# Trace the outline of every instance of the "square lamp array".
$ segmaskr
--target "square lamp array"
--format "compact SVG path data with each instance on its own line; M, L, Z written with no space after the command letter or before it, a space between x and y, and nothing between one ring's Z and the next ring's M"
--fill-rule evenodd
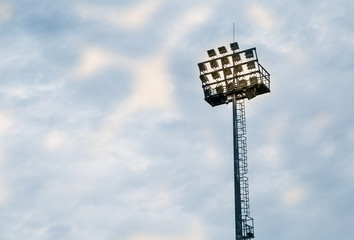
M222 105L220 104L228 103L228 98L236 93L236 99L241 99L246 98L250 99L258 95L270 92L270 75L261 65L258 61L257 53L255 48L239 51L238 42L230 43L230 53L225 46L223 46L218 48L218 53L213 49L206 51L210 59L204 62L198 63L200 74L200 78L206 101L213 106Z

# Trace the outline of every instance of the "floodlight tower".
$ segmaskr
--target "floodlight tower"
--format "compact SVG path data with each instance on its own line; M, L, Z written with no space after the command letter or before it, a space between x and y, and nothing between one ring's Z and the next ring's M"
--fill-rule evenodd
M254 238L254 222L252 217L250 217L249 194L249 188L248 179L246 175L248 171L247 162L246 124L245 107L244 98L251 99L259 95L270 92L270 75L262 66L258 60L256 48L251 48L246 50L240 51L237 41L230 44L231 52L224 46L218 48L219 54L213 49L207 51L208 55L211 59L198 64L205 99L212 107L233 102L233 138L234 160L234 183L235 205L235 230L236 240L241 240Z

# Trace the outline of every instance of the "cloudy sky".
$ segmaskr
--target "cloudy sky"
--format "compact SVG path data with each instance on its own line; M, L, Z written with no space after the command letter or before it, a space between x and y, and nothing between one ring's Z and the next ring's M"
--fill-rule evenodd
M229 44L232 40L232 22L237 26L235 36L242 50L256 46L261 63L271 74L271 94L262 95L246 103L251 214L254 218L256 239L290 240L301 239L354 239L354 81L354 2L349 0L243 1L219 0L117 0L90 1L78 0L47 1L8 0L0 3L0 240L79 240L209 240L234 239L233 171L232 152L232 118L231 105L212 107L204 102L197 63L207 59L206 50Z

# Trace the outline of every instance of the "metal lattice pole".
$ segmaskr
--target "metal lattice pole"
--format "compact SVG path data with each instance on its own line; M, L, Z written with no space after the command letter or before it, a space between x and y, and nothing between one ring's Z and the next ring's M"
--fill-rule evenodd
M241 203L241 198L240 179L239 158L239 151L238 134L237 113L237 103L236 94L234 94L233 97L233 134L234 156L234 181L235 213L235 228L236 240L241 240L242 238L242 224Z
M246 125L245 104L243 99L237 100L236 93L233 97L233 129L234 151L234 177L235 199L235 216L236 240L246 239L254 237L254 233L253 218L250 217L249 192L249 188L248 179L246 175L248 172L247 153L246 130Z

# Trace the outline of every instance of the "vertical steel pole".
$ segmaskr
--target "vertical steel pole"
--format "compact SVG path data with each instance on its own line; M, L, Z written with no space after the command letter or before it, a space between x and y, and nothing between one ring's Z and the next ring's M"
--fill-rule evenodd
M241 205L241 200L240 179L239 158L239 151L238 136L237 115L237 101L236 94L234 94L233 97L233 131L234 163L234 183L235 205L235 226L236 240L242 240L242 226Z

